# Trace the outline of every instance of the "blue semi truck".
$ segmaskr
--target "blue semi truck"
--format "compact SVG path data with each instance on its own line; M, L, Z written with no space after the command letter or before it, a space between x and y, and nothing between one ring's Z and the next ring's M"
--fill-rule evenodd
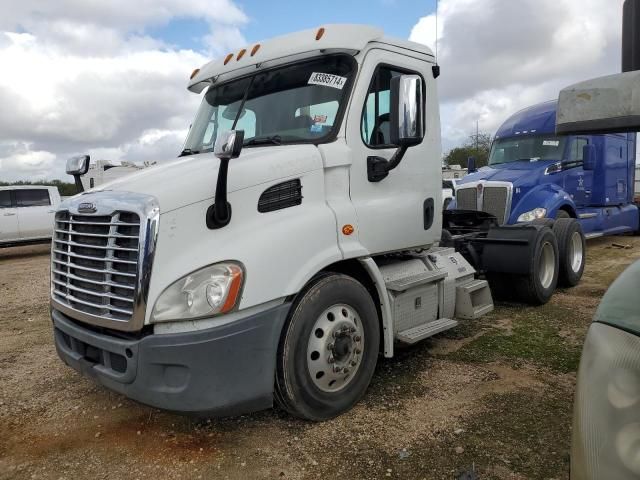
M480 210L494 215L500 224L513 224L533 221L537 219L571 217L578 219L587 238L640 231L640 207L634 200L636 149L636 133L569 136L556 136L556 100L529 107L514 114L499 128L492 145L488 166L466 176L458 182L455 201L450 204L449 209Z

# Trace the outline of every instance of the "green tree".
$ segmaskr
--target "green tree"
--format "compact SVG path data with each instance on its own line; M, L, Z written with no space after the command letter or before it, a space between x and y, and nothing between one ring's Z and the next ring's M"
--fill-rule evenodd
M486 133L480 133L469 136L463 146L454 148L445 155L444 162L448 165L459 165L465 169L467 166L467 161L469 157L476 157L476 165L478 168L487 165L490 152L492 139L490 135Z
M57 180L37 181L24 181L6 182L0 181L0 186L17 186L32 185L49 186L53 186L57 187L59 192L61 196L73 196L78 192L74 183L65 182L55 179Z

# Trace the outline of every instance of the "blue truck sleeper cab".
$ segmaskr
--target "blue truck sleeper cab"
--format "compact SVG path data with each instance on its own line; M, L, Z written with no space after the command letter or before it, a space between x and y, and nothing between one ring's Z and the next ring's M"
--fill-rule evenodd
M450 204L449 209L480 210L495 215L500 223L513 224L530 221L536 218L555 218L566 215L579 219L587 238L640 230L639 206L634 203L636 134L614 134L559 137L555 135L556 117L556 102L552 101L533 106L516 113L501 126L494 139L488 165L460 180L456 192L456 200Z

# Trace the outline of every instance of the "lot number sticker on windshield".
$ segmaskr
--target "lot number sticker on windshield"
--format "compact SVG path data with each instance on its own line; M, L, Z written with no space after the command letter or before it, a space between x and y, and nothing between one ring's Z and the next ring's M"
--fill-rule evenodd
M543 142L543 146L549 146L558 147L560 143L559 141L549 140L544 140Z
M326 86L338 89L342 89L346 83L347 79L346 77L339 76L332 74L313 72L309 79L308 84Z

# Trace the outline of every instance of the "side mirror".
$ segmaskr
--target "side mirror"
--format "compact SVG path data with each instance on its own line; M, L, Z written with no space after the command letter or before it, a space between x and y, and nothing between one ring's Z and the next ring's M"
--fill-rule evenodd
M469 174L473 173L477 171L476 165L476 161L475 157L468 157L467 164L467 170Z
M214 148L214 155L222 160L228 160L233 158L237 158L240 154L243 146L244 138L244 130L232 130L230 131L221 132L217 137Z
M583 169L586 171L590 171L595 169L596 163L596 149L595 145L590 144L583 146Z
M214 148L214 155L220 159L220 165L218 170L217 181L214 199L214 204L208 208L206 216L206 224L209 229L218 229L224 227L230 222L231 216L231 206L227 200L227 180L229 159L236 158L240 155L243 146L244 138L244 130L230 130L232 131L221 132L217 137Z
M80 156L75 156L68 159L66 165L66 173L73 176L74 178L77 193L83 192L84 190L80 177L86 174L89 168L90 159L90 155L78 155Z
M80 156L75 156L68 159L66 165L66 173L73 176L81 176L87 173L89 167L90 157L89 155L78 155Z
M421 143L424 137L423 130L424 121L423 100L423 87L422 78L417 75L402 75L391 78L390 95L390 139L392 144L401 147L410 147Z

